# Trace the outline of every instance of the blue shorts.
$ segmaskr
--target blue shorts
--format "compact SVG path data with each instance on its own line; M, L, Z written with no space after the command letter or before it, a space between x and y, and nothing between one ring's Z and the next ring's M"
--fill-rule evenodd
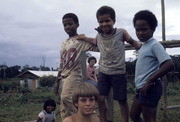
M139 100L139 104L147 105L148 106L153 107L157 107L158 105L158 103L162 95L163 88L160 80L158 80L154 83L156 84L151 85L147 92L148 93L144 96L143 97L140 93L140 89L139 88L136 92L136 94L135 98Z
M88 82L92 84L96 87L97 87L97 82L92 80L87 80Z
M97 87L99 91L99 94L102 95L108 96L109 92L112 86L113 90L113 96L114 100L120 101L127 100L127 84L125 76L125 74L109 75L107 75L101 72L99 72L99 80L97 84Z

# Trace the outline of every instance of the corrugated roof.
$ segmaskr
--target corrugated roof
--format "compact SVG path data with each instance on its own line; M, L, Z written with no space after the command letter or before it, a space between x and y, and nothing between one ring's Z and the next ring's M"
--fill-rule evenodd
M33 74L34 74L40 77L47 76L51 75L56 77L58 73L58 71L40 71L28 70L30 72Z

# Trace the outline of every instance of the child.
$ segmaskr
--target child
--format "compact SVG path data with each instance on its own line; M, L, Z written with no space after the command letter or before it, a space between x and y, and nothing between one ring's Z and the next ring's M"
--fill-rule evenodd
M55 122L55 113L53 112L56 108L56 104L54 100L53 99L49 99L45 101L44 104L44 108L43 106L44 110L41 111L38 115L38 117L37 122Z
M71 116L66 118L63 122L100 122L100 118L95 114L93 112L96 106L97 101L99 93L97 89L93 84L86 82L80 82L82 83L78 83L78 84L75 88L73 92L72 99L74 104L77 109L77 113Z
M83 35L78 37L90 43L95 43L93 42L96 41L96 43L98 47L100 52L99 71L99 80L97 85L98 91L99 89L100 96L98 100L99 109L100 115L102 122L107 122L106 111L107 108L105 103L105 99L106 97L109 93L111 86L113 89L113 94L114 94L113 98L119 102L121 113L122 118L124 122L128 122L129 118L129 111L127 101L127 91L125 75L125 45L124 43L126 42L130 44L136 48L140 48L141 45L137 42L131 38L131 37L125 29L121 28L115 28L113 27L116 21L115 17L115 13L114 9L108 6L101 6L103 7L99 8L96 14L97 20L99 24L97 38L94 40L94 39L83 36Z
M87 70L87 81L91 83L95 86L97 87L97 82L98 82L96 70L96 67L94 66L97 61L95 57L93 56L89 57L88 60L89 66L88 64L86 68Z
M79 40L76 39L78 35L77 33L77 29L79 26L79 21L77 16L73 13L68 13L63 16L62 21L64 28L65 32L69 35L69 38L62 43L61 48L60 54L61 54L59 71L58 74L54 87L54 91L57 96L58 92L60 79L62 81L62 85L61 100L61 106L60 104L61 109L60 111L62 120L67 117L75 113L77 110L74 106L72 102L72 92L75 86L78 82L82 81L82 66L81 68L82 55L85 51L94 50L96 47L86 42Z
M162 94L162 87L161 83L160 78L168 72L173 69L173 65L172 61L170 57L165 51L162 45L154 38L153 39L153 34L157 26L157 20L154 14L151 12L147 10L142 10L135 14L133 21L134 26L136 33L137 36L140 41L143 42L142 46L138 52L138 56L136 64L135 75L135 84L137 91L136 95L133 101L130 112L130 116L133 121L138 122L144 121L147 122L155 122L156 120L156 113L159 100ZM140 116L142 112L143 118L143 120Z

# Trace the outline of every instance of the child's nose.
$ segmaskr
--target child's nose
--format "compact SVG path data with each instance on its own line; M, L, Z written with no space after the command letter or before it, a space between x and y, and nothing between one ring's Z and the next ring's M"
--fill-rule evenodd
M102 22L102 25L106 25L106 22Z
M88 99L86 102L86 105L90 105L90 101Z

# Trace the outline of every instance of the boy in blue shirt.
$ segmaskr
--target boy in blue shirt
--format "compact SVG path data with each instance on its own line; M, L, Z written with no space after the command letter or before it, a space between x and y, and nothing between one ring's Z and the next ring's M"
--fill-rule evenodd
M160 79L161 77L173 69L173 65L172 61L170 57L166 52L161 44L154 38L153 39L153 34L157 26L157 20L154 14L151 12L147 10L142 10L135 14L133 21L134 27L138 38L142 43L142 45L138 52L138 56L136 64L135 75L135 84L137 91L131 107L130 114L131 119L135 122L143 122L141 121L150 122L155 122L156 120L156 113L159 100L162 94L162 90L163 90ZM140 116L142 112L143 120Z

